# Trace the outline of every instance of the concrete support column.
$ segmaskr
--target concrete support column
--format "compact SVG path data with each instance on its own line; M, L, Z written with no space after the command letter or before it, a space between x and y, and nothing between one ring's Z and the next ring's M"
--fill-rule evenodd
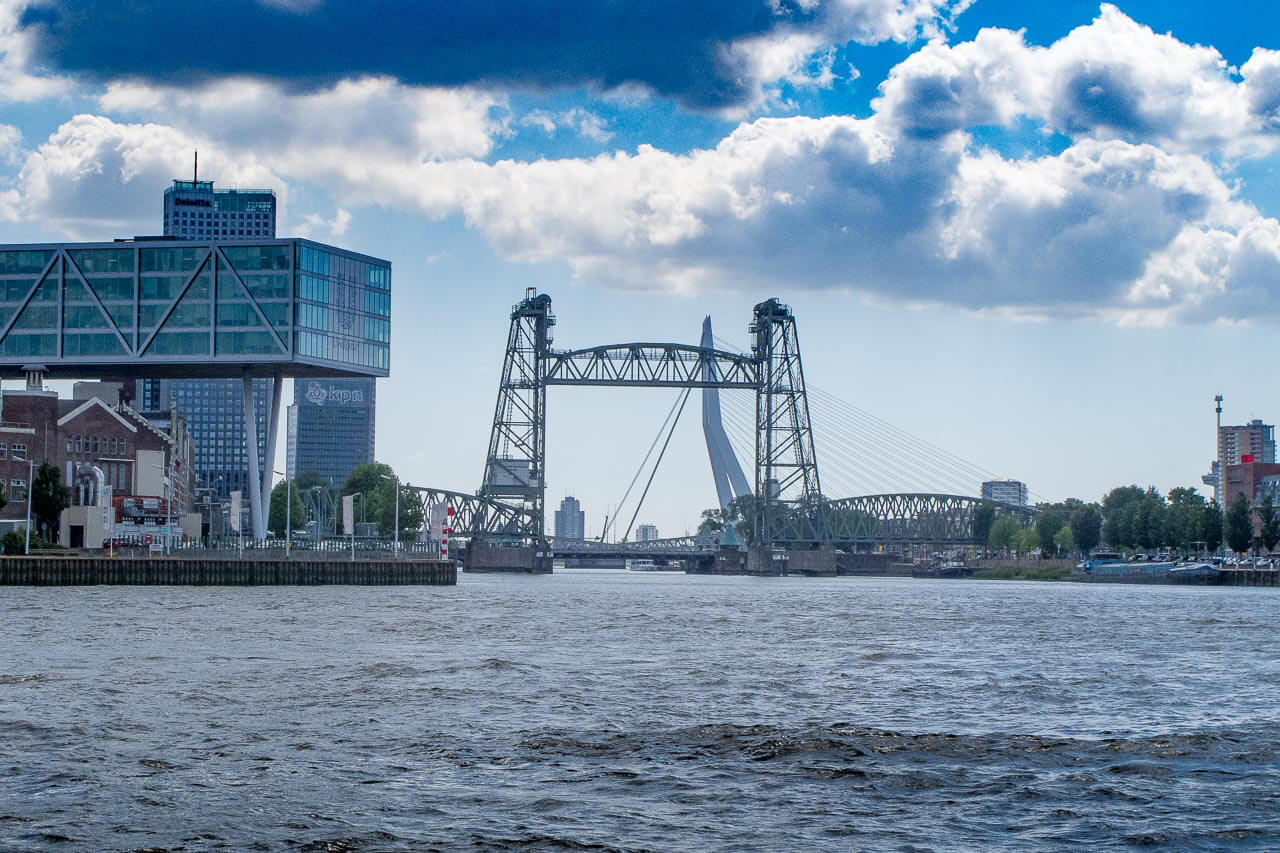
M269 515L270 499L273 482L273 474L282 399L283 378L282 374L277 374L272 380L272 388L265 447L265 458L263 466L264 474L261 496L262 504Z
M266 525L263 510L262 490L260 474L256 421L256 407L254 401L252 376L246 375L243 379L244 431L246 443L248 469L247 470L252 532L255 539L262 539L266 537Z

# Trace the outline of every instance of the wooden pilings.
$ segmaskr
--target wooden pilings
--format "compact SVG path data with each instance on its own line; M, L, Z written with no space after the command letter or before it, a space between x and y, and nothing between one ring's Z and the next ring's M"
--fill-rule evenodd
M354 561L297 559L281 560L243 559L110 558L99 556L10 556L0 558L0 586L149 585L224 586L305 585L456 585L456 566L452 561L430 560L358 560Z

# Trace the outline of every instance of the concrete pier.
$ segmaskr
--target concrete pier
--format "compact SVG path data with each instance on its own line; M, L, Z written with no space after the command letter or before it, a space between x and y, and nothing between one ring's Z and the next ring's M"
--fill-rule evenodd
M468 544L463 557L464 572L472 573L477 572L539 574L550 574L553 570L553 556L549 548L539 549L532 546L493 544L480 540L473 540Z
M430 560L342 560L275 559L112 558L101 556L52 557L48 556L0 556L0 586L159 585L222 586L308 585L453 585L457 583L456 566L452 561Z

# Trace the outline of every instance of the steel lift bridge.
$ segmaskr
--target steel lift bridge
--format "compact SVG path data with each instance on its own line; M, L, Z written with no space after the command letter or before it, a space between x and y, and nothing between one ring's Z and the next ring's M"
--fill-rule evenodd
M789 307L771 298L753 309L750 353L736 353L713 347L709 324L705 324L701 346L676 343L623 343L571 350L552 349L554 318L550 296L531 289L513 309L482 485L474 494L417 486L428 518L434 505L445 504L454 510L453 532L456 536L535 547L549 556L550 544L545 534L545 459L546 392L550 386L609 386L704 389L704 429L721 507L746 493L746 481L719 423L718 389L752 390L755 394L755 470L750 522L756 541L773 546L811 547L889 542L963 543L972 541L972 511L983 502L979 498L938 494L889 494L829 500L822 493L795 319ZM630 545L637 555L661 552L669 543L674 551L706 549L709 545L688 538ZM564 545L575 552L605 549L614 552L629 546L584 543Z

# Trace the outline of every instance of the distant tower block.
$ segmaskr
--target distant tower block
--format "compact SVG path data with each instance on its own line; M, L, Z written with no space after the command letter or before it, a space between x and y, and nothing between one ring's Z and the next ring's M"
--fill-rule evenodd
M734 499L751 494L751 490L725 432L722 422L718 388L708 387L702 390L702 411L703 428L719 503L722 510L727 509ZM701 347L710 349L714 347L711 319L708 315L703 321ZM715 364L709 361L703 365L703 380L710 381L718 380Z

